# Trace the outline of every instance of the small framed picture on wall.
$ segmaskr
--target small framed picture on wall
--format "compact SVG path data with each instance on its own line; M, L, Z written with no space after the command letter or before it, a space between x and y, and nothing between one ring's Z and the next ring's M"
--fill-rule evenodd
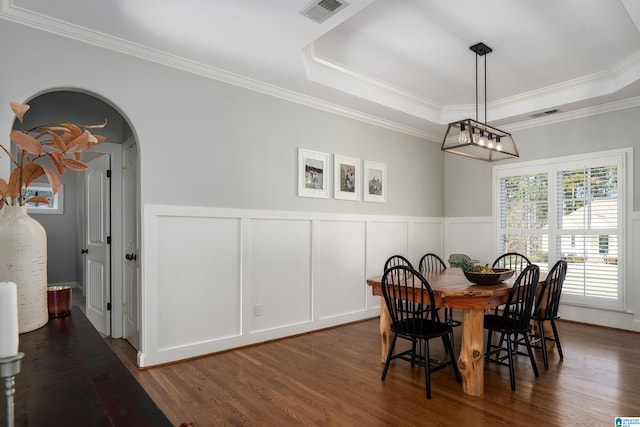
M298 148L298 196L305 197L328 198L328 187L329 165L329 154L320 152Z
M386 203L387 197L387 181L386 164L364 160L364 200L372 202Z
M334 199L353 200L357 201L361 199L361 160L356 158L348 157L340 155L334 155Z

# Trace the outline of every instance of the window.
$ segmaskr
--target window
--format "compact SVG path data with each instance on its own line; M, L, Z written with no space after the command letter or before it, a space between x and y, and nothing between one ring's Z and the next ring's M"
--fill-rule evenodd
M617 150L612 152L598 153L588 156L553 159L548 162L531 162L494 168L496 199L498 253L515 252L523 253L546 272L558 259L565 259L569 264L563 290L563 302L607 308L620 308L622 304L622 272L620 260L624 259L623 248L623 215L625 179L624 166L626 151Z

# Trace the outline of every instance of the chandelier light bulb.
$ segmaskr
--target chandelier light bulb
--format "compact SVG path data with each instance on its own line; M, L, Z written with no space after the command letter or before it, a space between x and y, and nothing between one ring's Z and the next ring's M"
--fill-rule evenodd
M481 129L480 131L479 138L477 142L478 145L484 146L486 145L488 141L486 137L485 138L484 133Z
M468 138L468 134L465 130L465 126L466 125L462 124L460 126L460 132L458 140L459 143L464 144L468 143L469 142Z

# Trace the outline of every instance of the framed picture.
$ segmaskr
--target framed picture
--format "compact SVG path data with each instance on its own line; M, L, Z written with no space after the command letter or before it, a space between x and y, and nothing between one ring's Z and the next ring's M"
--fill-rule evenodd
M361 163L360 159L338 155L334 155L334 160L333 164L334 172L334 198L348 200L361 200Z
M26 203L27 211L28 213L43 214L63 214L63 186L61 183L58 193L54 196L51 187L47 184L33 184L26 189L24 201L37 195L41 195L47 197L50 201L49 205L44 204Z
M364 201L386 203L387 184L386 181L386 164L364 160Z
M329 154L325 153L307 150L298 148L298 196L322 198L328 198Z

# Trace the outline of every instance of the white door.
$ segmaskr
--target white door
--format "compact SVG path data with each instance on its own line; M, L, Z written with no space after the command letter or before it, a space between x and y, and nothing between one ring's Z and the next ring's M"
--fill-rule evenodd
M123 153L123 225L125 258L123 262L124 279L123 286L123 336L135 349L139 350L140 337L139 332L139 277L140 272L139 263L139 239L138 235L139 211L137 192L138 185L137 180L137 147L135 143L125 149Z
M105 335L110 336L110 319L108 307L110 300L110 288L111 278L109 238L110 240L110 188L108 175L110 156L106 154L87 162L89 168L85 173L84 179L85 223L85 241L83 246L84 260L84 278L86 301L86 313L87 317L98 331Z

